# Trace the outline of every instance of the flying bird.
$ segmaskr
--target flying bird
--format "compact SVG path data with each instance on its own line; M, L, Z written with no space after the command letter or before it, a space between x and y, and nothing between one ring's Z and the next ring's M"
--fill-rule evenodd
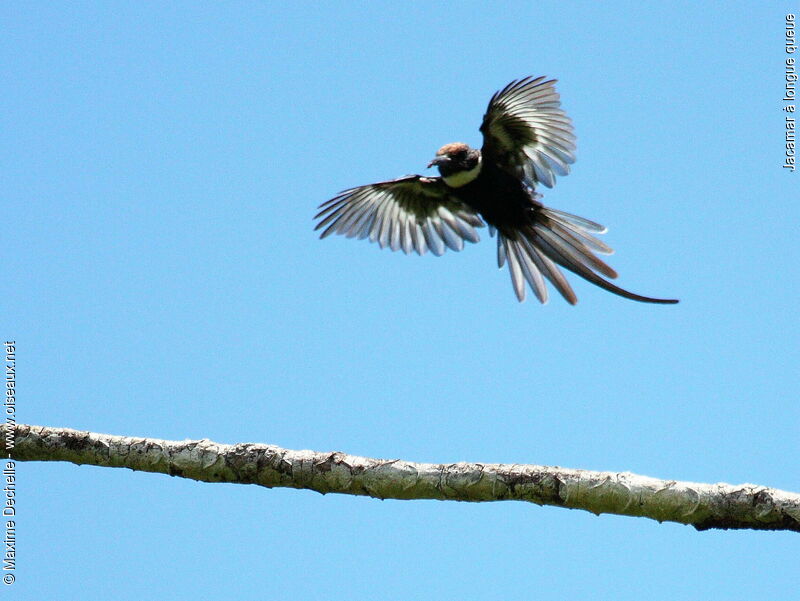
M578 299L559 266L614 294L640 302L672 304L678 300L652 298L629 292L606 280L616 278L618 273L596 255L611 255L612 249L596 237L607 229L594 221L544 206L537 186L554 187L556 175L566 176L575 160L576 139L570 119L560 107L560 98L553 79L527 77L513 81L492 96L480 127L484 141L480 150L459 142L443 145L427 167L438 167L439 177L413 175L345 190L320 206L316 230L322 229L321 239L333 233L377 242L379 246L410 253L442 255L446 249L462 251L465 241L474 243L480 241L476 229L488 223L491 236L497 233L497 262L501 269L507 261L513 287L519 302L526 298L526 282L542 304L548 300L546 278L571 305Z

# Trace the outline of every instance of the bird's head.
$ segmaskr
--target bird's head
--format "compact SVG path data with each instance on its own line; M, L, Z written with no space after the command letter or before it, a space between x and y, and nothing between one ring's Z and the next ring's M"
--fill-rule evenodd
M460 187L469 183L478 176L481 164L481 154L479 150L470 148L467 144L458 142L445 145L438 150L434 159L429 163L428 167L436 166L445 182L449 187Z

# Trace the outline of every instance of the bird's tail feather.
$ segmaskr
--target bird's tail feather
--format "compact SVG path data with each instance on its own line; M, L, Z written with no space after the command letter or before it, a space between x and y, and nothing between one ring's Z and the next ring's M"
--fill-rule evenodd
M538 211L533 223L521 231L498 233L498 264L501 268L507 260L514 290L518 299L524 301L526 294L525 285L526 281L541 303L547 302L548 294L543 278L548 279L564 298L571 304L577 304L577 297L564 276L559 269L558 265L575 273L590 282L617 295L640 302L666 304L674 304L676 300L646 297L625 290L604 279L600 274L612 279L617 277L617 272L594 254L611 254L613 250L592 235L606 232L605 228L599 224L571 214L542 207Z

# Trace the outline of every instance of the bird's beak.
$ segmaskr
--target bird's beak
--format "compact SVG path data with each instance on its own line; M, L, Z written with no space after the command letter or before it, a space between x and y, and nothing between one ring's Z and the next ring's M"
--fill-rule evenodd
M448 162L449 158L446 156L438 156L431 160L427 166L429 168L443 164Z

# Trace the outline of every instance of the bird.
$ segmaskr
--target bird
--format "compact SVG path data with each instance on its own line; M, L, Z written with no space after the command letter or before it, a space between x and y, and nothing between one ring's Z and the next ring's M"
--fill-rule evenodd
M557 176L566 176L575 160L576 140L571 120L563 110L555 79L529 76L511 82L492 96L479 129L484 138L480 150L459 141L442 146L427 166L438 168L439 176L411 175L348 189L320 205L315 230L321 230L320 239L334 233L378 243L379 247L408 253L443 255L448 248L460 252L467 242L479 242L478 229L488 224L490 235L497 235L497 262L500 269L507 263L514 291L520 303L526 299L526 282L540 303L548 302L547 279L568 303L574 305L579 300L559 266L616 295L642 303L673 304L679 300L646 297L623 289L607 280L616 278L618 273L597 255L612 255L613 249L596 237L608 230L595 221L545 206L539 187L553 188Z

